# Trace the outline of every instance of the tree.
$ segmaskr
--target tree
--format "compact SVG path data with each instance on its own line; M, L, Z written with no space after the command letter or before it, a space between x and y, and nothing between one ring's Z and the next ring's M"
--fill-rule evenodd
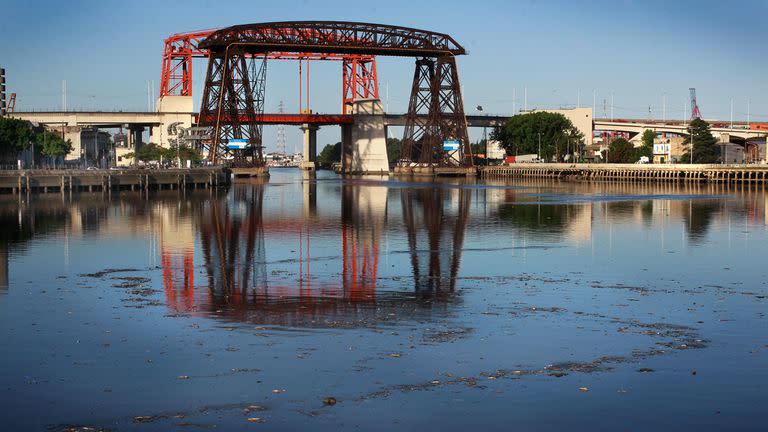
M126 153L123 157L131 159L135 158L143 162L154 161L158 161L165 157L167 149L164 148L154 143L149 143L139 147L139 148L136 152Z
M639 157L638 154L638 149L636 149L632 143L623 138L617 138L610 142L609 149L603 151L602 154L604 160L609 163L633 163L637 161Z
M2 117L0 120L0 157L4 159L12 158L15 159L18 153L28 148L34 137L33 131L29 122L17 119Z
M174 160L178 159L181 161L189 160L196 164L202 160L202 154L195 149L185 145L179 145L179 146L168 148L163 148L162 153L162 158L168 160ZM178 163L182 166L182 162Z
M388 160L390 165L394 165L400 158L401 152L401 140L397 138L387 138L386 143L387 152Z
M695 119L690 122L688 128L689 136L683 141L683 145L690 144L693 138L693 163L700 163L707 164L720 162L720 149L716 139L711 135L709 123L701 119ZM691 157L690 148L683 154L678 162L683 163L691 163Z
M41 155L51 158L55 168L56 160L68 154L73 150L73 146L70 140L65 140L56 133L45 130L35 135L34 141L37 145Z
M318 156L317 161L320 166L325 168L329 168L334 164L332 163L340 162L341 158L341 142L338 142L332 145L328 144L326 145Z
M653 149L654 141L656 137L656 132L647 128L643 133L641 140L642 140L642 146L637 149L637 154L638 158L644 156L649 157L647 158L652 159L653 153Z
M536 112L513 116L507 121L504 126L495 130L491 134L491 139L499 141L509 155L539 153L539 142L541 149L541 157L546 160L553 160L560 161L583 141L584 137L564 115L558 113Z

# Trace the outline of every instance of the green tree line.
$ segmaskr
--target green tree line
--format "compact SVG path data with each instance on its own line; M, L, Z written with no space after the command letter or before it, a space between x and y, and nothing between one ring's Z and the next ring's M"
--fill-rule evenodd
M491 132L491 139L499 141L508 155L533 154L538 154L541 159L549 161L564 161L566 156L578 150L583 143L584 137L563 114L540 111L513 116L501 127Z
M35 129L28 121L4 117L0 119L0 158L5 161L16 160L20 152L34 148L34 156L36 160L41 156L48 157L55 163L56 160L70 153L74 149L70 140L65 140L57 133L40 128Z
M183 145L176 147L166 148L154 143L149 143L139 147L139 149L135 152L126 153L123 157L130 159L137 159L143 162L170 160L178 158L182 160L190 160L194 163L199 163L202 159L201 153L193 148Z

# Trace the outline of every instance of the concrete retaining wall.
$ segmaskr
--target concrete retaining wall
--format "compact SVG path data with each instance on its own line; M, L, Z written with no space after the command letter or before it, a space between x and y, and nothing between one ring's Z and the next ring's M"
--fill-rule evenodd
M115 170L34 170L0 171L0 192L10 192L14 193L29 192L97 191L118 190L176 189L216 187L230 184L230 172L223 168L196 168L194 169L176 169L154 170L137 169Z
M555 178L563 179L567 178L591 180L661 181L723 182L728 183L764 183L768 178L768 165L705 165L701 164L685 165L653 165L631 164L561 164L535 163L527 164L523 163L504 166L481 167L479 171L482 178L506 177Z

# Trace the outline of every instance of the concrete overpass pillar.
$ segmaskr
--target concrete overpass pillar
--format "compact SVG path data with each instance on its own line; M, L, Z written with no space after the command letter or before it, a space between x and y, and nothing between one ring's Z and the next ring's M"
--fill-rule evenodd
M308 170L316 170L317 138L317 130L320 128L316 125L310 124L304 124L300 127L304 134L303 147L304 160L301 165L301 169Z
M127 143L128 147L135 153L138 151L141 146L142 134L144 129L142 126L130 125L128 126ZM133 164L137 166L138 164L138 158L134 157Z
M354 124L342 129L342 171L347 174L389 174L389 164L386 147L386 134L385 117L380 100L376 99L356 100L352 106L352 114L354 118Z
M81 158L82 154L82 145L81 136L82 126L63 126L62 128L64 140L69 140L72 142L73 148L72 152L66 156L66 160L71 161L77 160Z

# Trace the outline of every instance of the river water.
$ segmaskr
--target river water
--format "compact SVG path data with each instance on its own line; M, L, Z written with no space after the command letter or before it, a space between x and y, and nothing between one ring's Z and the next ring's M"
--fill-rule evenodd
M415 430L511 430L765 430L764 408L768 405L768 287L768 205L763 188L510 180L418 182L383 178L343 179L324 171L307 180L296 170L275 170L270 181L234 183L228 190L105 194L0 196L0 323L3 353L0 357L0 429L5 430L254 430Z

